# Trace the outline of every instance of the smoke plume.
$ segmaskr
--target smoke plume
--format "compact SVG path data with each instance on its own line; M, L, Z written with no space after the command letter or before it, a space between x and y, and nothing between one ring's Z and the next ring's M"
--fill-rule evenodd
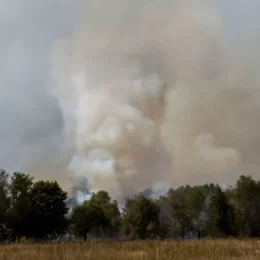
M239 174L252 174L259 169L258 155L260 150L260 140L258 131L260 110L258 80L256 76L256 66L244 58L242 65L240 57L234 50L232 40L228 37L221 20L210 5L203 1L137 0L88 0L86 4L86 12L81 23L70 38L56 43L54 55L54 75L57 81L55 93L63 115L64 131L66 143L75 153L68 166L74 179L87 178L92 190L104 189L109 191L113 197L119 198L147 188L166 187L189 183L213 181L229 182Z

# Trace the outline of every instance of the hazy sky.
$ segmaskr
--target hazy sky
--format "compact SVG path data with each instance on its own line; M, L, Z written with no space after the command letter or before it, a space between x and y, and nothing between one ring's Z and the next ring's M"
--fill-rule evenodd
M48 92L53 85L50 75L51 70L50 55L51 48L54 41L70 35L76 23L80 13L82 0L47 0L43 1L27 0L0 0L0 29L1 33L0 50L0 116L1 120L0 135L1 148L0 153L0 167L12 171L28 170L31 165L48 164L53 157L58 151L61 146L62 117L58 107L56 101ZM256 0L222 0L215 4L221 15L228 33L241 44L249 40L252 35L258 35L260 25L259 18L260 2ZM37 177L44 177L41 173L34 172ZM48 173L55 179L55 171Z
M79 10L80 0L57 0L53 1L15 0L10 1L4 0L0 2L0 29L1 33L0 50L0 82L1 86L0 91L0 115L1 119L0 136L1 145L0 156L0 167L5 168L11 171L25 169L42 155L43 162L45 157L58 148L59 137L62 127L62 119L55 100L48 92L53 83L50 79L50 74L51 66L49 58L52 44L55 40L70 34L79 14Z

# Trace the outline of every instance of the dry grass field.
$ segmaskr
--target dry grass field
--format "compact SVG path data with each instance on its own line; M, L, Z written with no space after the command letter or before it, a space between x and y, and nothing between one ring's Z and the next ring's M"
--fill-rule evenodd
M238 260L242 259L253 260L260 259L260 240L201 240L199 241L150 241L120 242L116 241L106 242L69 243L53 244L20 244L0 246L0 259L3 260L123 260L158 260L156 259L165 260Z

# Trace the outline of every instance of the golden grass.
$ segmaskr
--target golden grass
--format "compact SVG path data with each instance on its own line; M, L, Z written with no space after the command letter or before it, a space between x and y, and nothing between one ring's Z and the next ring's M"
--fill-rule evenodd
M260 259L260 240L192 240L190 241L141 241L129 242L111 241L79 243L44 244L23 245L19 244L0 246L0 259L3 260L160 260L239 260L243 259L252 260Z

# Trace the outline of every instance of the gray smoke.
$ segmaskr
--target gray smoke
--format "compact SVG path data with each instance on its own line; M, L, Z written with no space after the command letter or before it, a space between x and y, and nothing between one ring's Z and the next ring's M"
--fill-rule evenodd
M63 186L67 186L68 178L66 174L67 161L63 156L62 116L55 98L49 93L54 83L50 76L51 67L50 54L52 47L52 42L60 38L69 36L78 19L81 0L57 0L53 1L15 0L1 0L0 5L0 30L1 34L0 49L0 116L1 120L0 135L0 168L4 168L10 172L17 171L24 171L30 173L37 178L52 179L58 179Z
M114 197L121 197L151 187L173 186L187 182L216 181L228 182L246 169L250 169L250 173L259 168L258 157L260 146L258 130L259 123L259 107L258 82L255 64L245 58L242 65L239 55L232 49L233 44L227 36L220 16L215 12L213 7L204 1L141 1L119 0L105 1L89 0L86 5L86 13L82 22L70 39L57 43L54 61L54 74L57 80L56 94L64 119L64 128L68 142L76 151L69 167L76 179L86 175L93 190L106 188Z
M90 189L95 190L102 188L108 190L113 197L122 197L148 188L161 189L186 183L194 184L208 182L233 183L239 174L249 174L259 178L259 164L260 140L258 131L259 123L259 78L258 74L259 60L259 11L260 4L258 0L217 1L143 0L91 0L85 1L85 9L81 5L81 0L63 0L38 2L30 0L4 0L0 2L1 40L0 46L1 60L0 114L2 121L0 132L1 147L0 158L1 167L11 171L17 170L26 171L39 178L57 179L65 189L70 182L71 189L79 199L86 198ZM86 10L80 23L75 27L82 10ZM88 177L88 183L82 184L81 180ZM55 82L49 77L52 70ZM50 60L50 52L54 47L54 52Z

